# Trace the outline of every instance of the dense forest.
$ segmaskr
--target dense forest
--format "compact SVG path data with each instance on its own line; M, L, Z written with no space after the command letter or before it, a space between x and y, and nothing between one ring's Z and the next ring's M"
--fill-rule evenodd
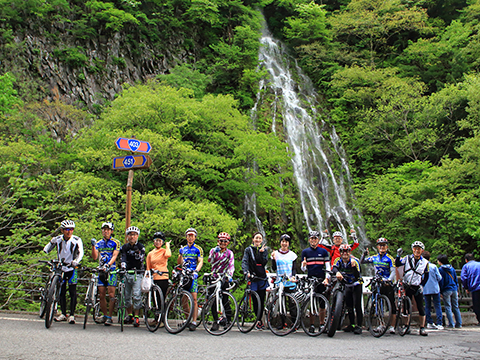
M67 217L78 223L75 233L86 241L100 236L99 226L104 220L113 221L119 230L125 226L125 190L127 173L112 171L112 157L123 155L114 145L118 137L132 137L151 142L153 164L149 169L134 172L132 223L141 229L140 240L153 247L149 239L155 231L165 231L175 253L184 241L183 233L188 226L198 228L200 245L206 250L214 246L217 232L231 232L238 257L249 243L256 226L245 218L244 199L255 192L258 211L270 246L277 247L280 233L289 232L294 236L294 249L299 251L306 238L307 229L294 226L290 221L299 210L289 152L282 135L271 131L268 112L254 130L249 117L264 73L258 59L263 18L272 33L289 47L291 54L317 87L319 106L340 137L347 154L353 178L357 204L363 216L367 236L366 243L382 236L390 240L392 248L407 248L415 240L422 240L434 255L446 252L458 268L466 251L479 255L480 233L480 75L480 0L330 0L320 1L294 0L0 0L0 190L0 271L25 269L34 266L46 241L58 232L59 222ZM121 229L116 236L123 239Z

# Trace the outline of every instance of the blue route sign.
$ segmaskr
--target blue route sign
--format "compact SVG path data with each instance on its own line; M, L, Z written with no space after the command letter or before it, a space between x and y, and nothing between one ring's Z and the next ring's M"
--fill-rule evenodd
M151 146L149 142L136 139L122 138L118 138L115 143L118 149L128 151L145 153L149 153L151 150Z

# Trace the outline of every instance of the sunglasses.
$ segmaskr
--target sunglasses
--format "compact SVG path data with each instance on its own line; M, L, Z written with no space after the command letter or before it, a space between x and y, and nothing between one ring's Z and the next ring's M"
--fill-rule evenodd
M72 228L65 228L64 231L74 231L74 229Z
M227 240L218 240L219 243L229 243L229 241Z

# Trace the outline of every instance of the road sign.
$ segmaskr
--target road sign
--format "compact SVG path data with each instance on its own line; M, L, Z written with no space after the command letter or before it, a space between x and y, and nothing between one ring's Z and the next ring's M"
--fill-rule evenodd
M151 149L151 146L149 142L135 139L122 138L118 138L115 143L118 149L123 150L130 151L134 152L149 153Z
M151 158L147 155L127 155L129 156L117 157L113 158L113 164L112 168L115 170L122 170L141 169L149 168L152 163Z

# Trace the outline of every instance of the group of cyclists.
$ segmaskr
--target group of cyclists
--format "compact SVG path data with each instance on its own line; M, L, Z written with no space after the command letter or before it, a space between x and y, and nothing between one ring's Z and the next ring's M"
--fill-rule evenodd
M253 233L252 244L245 249L241 264L242 271L249 281L250 288L258 294L259 301L254 301L255 313L259 315L255 325L256 330L265 330L264 309L268 290L271 285L266 267L270 258L275 276L284 279L285 291L294 293L298 291L297 264L306 277L317 279L314 292L328 296L333 282L340 281L345 284L345 302L349 323L343 330L357 335L362 333L363 319L362 297L363 293L361 264L373 264L374 271L382 277L381 293L388 297L395 314L394 287L396 267L403 267L403 279L408 297L415 298L420 317L420 335L425 336L425 313L421 289L428 279L428 261L421 256L424 249L424 244L416 240L412 245L413 254L402 257L403 249L398 249L396 259L387 253L389 240L380 237L376 243L378 253L372 256L365 250L360 259L353 256L351 251L359 246L355 231L351 230L352 246L347 243L339 231L333 232L333 243L329 243L327 232L310 231L308 240L309 246L302 250L300 258L290 249L291 237L287 234L280 235L280 249L269 253L263 234L259 232ZM125 303L127 310L125 323L140 327L139 313L142 306L142 277L139 273L152 271L153 283L157 284L166 298L169 282L168 260L173 254L163 232L156 232L153 236L154 249L147 254L144 245L138 241L140 230L133 225L126 229L127 242L123 245L113 237L114 225L110 221L101 224L102 240L91 239L91 255L94 260L98 259L101 270L98 280L98 292L103 319L98 320L106 326L113 325L112 317L115 307L116 298L115 294L119 270L125 270ZM54 237L43 249L47 253L56 248L59 259L70 265L63 267L63 282L60 295L61 312L54 321L66 321L75 325L76 289L78 278L78 267L84 255L82 240L73 233L76 224L70 220L61 221L61 235ZM198 275L204 264L203 249L196 243L197 231L192 227L185 231L186 245L180 248L177 263L188 268L192 275L190 281L184 287L193 297L193 315L188 327L191 332L197 328L198 304ZM227 232L218 234L217 245L209 251L208 260L212 267L212 273L231 281L234 273L234 253L228 248L231 238ZM67 285L70 297L70 310L67 317L66 295ZM393 316L388 332L395 334L395 317ZM320 307L321 317L326 317L326 307L324 303Z

